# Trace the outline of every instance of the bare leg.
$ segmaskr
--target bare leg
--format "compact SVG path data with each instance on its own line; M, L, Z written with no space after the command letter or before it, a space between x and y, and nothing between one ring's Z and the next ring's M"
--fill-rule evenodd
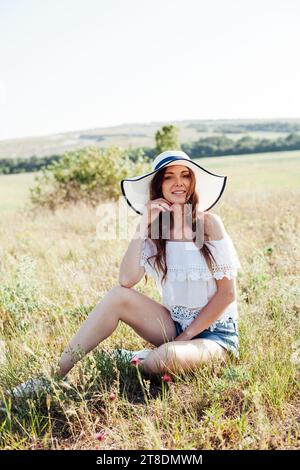
M56 372L57 376L62 377L66 375L71 369L81 358L114 332L118 325L120 319L130 326L145 340L157 346L174 339L176 335L176 330L172 319L168 310L162 305L133 289L124 287L118 285L111 289L90 313L88 317L65 349L59 361L59 368Z
M174 373L182 371L190 371L198 367L202 364L217 360L226 361L228 354L224 348L212 340L198 338L190 341L175 341L164 344L150 352L142 364L142 371L151 376L152 375L167 373Z

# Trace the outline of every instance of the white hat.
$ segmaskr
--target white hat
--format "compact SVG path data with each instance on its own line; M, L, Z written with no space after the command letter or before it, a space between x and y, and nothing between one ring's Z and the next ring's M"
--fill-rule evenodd
M121 189L124 197L131 208L142 216L145 205L150 200L150 184L154 174L167 166L171 166L180 164L189 168L194 172L196 180L195 190L198 194L199 198L199 203L198 207L201 212L207 211L213 207L221 197L226 185L227 176L218 175L211 172L198 165L183 151L177 151L170 150L160 153L154 160L152 166L153 171L144 175L121 180Z

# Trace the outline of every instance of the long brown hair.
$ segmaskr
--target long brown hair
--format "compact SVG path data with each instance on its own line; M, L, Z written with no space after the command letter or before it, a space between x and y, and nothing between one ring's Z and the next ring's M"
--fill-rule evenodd
M185 214L189 216L192 223L192 230L195 235L193 241L203 255L211 272L212 272L212 258L216 264L215 259L209 249L204 243L204 222L205 212L199 213L198 209L199 199L197 192L195 191L196 181L194 173L191 169L187 167L191 178L190 188L186 200L186 205L187 203ZM165 282L167 274L166 255L166 239L165 234L174 227L174 212L166 212L165 214L170 214L170 226L164 223L164 212L161 212L152 224L148 224L148 238L150 238L152 233L159 237L151 239L157 247L157 253L149 257L148 259L155 257L154 266L157 272L163 273L161 281ZM155 174L150 184L150 201L159 198L163 198L162 185L167 166ZM147 283L148 276L144 275Z

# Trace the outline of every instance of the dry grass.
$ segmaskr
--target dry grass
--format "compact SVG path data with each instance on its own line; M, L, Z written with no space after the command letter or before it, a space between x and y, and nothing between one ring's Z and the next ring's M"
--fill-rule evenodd
M172 385L162 383L160 378L147 380L122 361L112 360L106 352L116 347L139 349L148 345L128 327L121 323L115 333L77 365L70 373L70 389L63 389L54 384L52 393L17 403L7 402L0 416L1 447L7 449L90 449L95 447L112 449L299 449L299 367L299 252L299 189L281 191L274 189L251 191L249 189L226 192L226 199L212 211L221 216L238 252L243 269L237 279L239 314L240 360L226 365L203 366L192 374L178 376ZM49 374L51 364L56 363L63 348L91 309L117 281L119 264L129 240L96 240L96 226L99 221L94 210L82 205L53 213L40 212L33 215L29 212L10 213L2 217L0 228L1 264L0 306L2 351L0 373L1 387L7 388L41 372ZM142 280L135 288L159 301L154 282L150 279L146 287ZM95 441L95 433L104 431L104 442ZM118 397L111 402L108 397L112 390Z

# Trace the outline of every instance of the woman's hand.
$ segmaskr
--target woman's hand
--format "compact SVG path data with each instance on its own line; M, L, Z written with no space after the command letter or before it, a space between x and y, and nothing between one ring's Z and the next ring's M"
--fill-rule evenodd
M167 200L163 198L159 198L157 199L148 201L145 206L145 210L142 217L143 217L145 221L149 225L153 223L156 219L159 216L160 212L164 212L169 211L170 213L173 209L172 204L167 201Z
M175 341L188 341L192 338L187 337L187 334L186 336L185 331L182 332L182 333L172 340Z

